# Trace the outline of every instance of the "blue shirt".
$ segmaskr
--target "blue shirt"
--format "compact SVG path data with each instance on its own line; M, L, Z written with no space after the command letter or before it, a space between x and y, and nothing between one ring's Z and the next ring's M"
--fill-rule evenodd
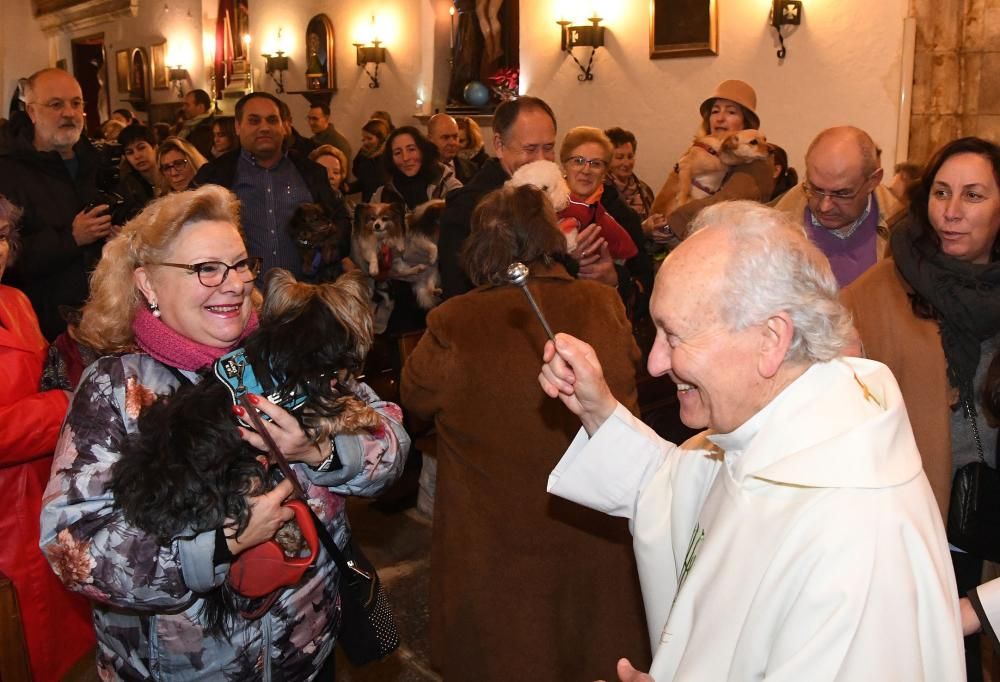
M288 226L295 211L302 204L314 201L304 180L292 162L285 154L272 168L265 168L257 164L255 156L245 149L240 152L233 190L241 202L241 220L247 243L248 254L263 257L261 275L276 266L290 270L298 279L302 274L302 263L300 254L288 231Z

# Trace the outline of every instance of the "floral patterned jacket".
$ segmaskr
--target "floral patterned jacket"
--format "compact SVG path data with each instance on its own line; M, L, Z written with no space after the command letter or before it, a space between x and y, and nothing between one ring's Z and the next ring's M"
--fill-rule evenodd
M110 469L119 456L118 446L125 434L136 431L139 409L176 389L178 380L167 367L144 353L102 358L85 371L60 436L42 510L40 547L66 586L91 598L98 644L98 669L102 679L311 680L332 650L339 613L336 566L324 551L297 586L285 590L265 616L255 621L239 619L229 639L205 634L199 614L203 594L223 583L230 564L214 565L215 533L207 532L160 547L155 539L128 525L109 491ZM319 472L299 463L293 466L317 514L341 547L349 535L344 495L374 496L399 476L410 444L398 405L382 401L363 383L356 389L382 416L383 426L371 435L337 435L335 445L344 467L336 471Z

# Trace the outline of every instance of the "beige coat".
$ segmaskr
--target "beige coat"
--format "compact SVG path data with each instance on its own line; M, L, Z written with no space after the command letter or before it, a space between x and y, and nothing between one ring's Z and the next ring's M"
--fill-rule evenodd
M935 320L918 318L913 312L908 295L912 290L902 278L891 258L887 258L869 270L842 291L842 300L851 312L862 342L865 356L886 364L897 377L926 473L942 514L946 519L950 495L952 471L950 421L950 406L957 401L957 393L950 385L938 324Z

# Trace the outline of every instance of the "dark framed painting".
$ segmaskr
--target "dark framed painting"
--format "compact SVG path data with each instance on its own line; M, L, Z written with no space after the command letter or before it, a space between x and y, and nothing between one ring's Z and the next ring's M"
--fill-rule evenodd
M713 56L718 54L718 15L717 0L650 0L650 58L670 58L694 56Z
M129 67L129 100L136 111L145 111L151 98L151 75L148 57L144 48L138 47L131 51Z
M307 90L336 90L335 49L335 41L333 25L329 18L324 14L318 14L308 21L306 32L306 41L307 63L305 76Z
M150 55L152 75L152 85L154 89L161 90L169 88L168 79L168 67L165 62L166 50L166 41L160 43L151 45L150 50Z
M130 87L130 82L129 78L130 72L130 56L128 50L118 50L116 53L116 66L117 88L118 92L122 94L128 94Z

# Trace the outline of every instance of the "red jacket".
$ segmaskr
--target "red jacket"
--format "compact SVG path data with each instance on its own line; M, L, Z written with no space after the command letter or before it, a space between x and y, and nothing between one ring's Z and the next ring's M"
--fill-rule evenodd
M574 227L581 230L595 223L601 227L601 235L607 242L611 257L615 260L627 260L637 255L638 249L628 232L605 209L601 201L604 189L603 183L595 193L582 202L571 197L566 207L557 213L560 220L560 229L566 232L572 231Z
M26 296L16 289L0 285L0 495L6 511L0 517L0 569L14 584L24 626L34 679L38 682L60 680L75 662L95 644L89 605L85 599L66 590L39 550L39 519L42 496L49 478L52 455L69 401L60 389L39 393L38 388L48 348L35 314Z

